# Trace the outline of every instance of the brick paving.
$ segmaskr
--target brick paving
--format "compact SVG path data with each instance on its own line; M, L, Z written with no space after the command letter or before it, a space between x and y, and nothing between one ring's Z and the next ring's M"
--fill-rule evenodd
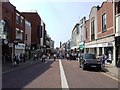
M12 62L7 62L4 64L2 64L2 71L3 73L9 71L23 66L27 66L37 63L41 62L41 60L37 60L35 61L32 59L28 60L25 61L27 62L20 62L19 66L15 65L17 66L12 66ZM104 67L104 71L106 71L106 73L120 79L120 72L119 74L120 68L116 68L118 67L111 65L107 65Z

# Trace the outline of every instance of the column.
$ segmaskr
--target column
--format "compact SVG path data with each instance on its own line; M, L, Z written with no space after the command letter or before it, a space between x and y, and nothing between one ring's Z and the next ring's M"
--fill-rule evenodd
M102 54L104 54L104 47L102 47Z
M113 49L113 59L112 64L115 65L116 65L116 51L115 42L114 40Z
M99 54L99 47L97 47L97 57Z

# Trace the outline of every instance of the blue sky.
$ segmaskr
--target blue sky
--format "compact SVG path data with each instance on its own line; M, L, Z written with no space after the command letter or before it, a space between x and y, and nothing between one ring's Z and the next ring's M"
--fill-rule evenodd
M46 24L46 28L47 32L50 36L55 42L55 47L59 47L59 43L60 41L64 42L68 41L71 37L72 30L75 24L84 16L88 17L86 18L88 19L89 14L92 7L95 6L100 5L100 7L103 0L97 0L89 2L88 2L89 0L85 1L87 0L82 1L84 0L79 1L81 0L76 1L74 0L74 2L72 1L50 1L42 0L44 1L38 0L19 0L21 1L14 0L10 0L11 3L15 6L16 6L17 10L19 10L21 12L28 11L32 11L37 10L37 11L42 19L45 23ZM95 2L96 1L98 2Z

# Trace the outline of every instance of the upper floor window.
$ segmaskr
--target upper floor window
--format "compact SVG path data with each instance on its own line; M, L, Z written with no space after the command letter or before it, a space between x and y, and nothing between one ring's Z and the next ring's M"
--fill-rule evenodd
M102 32L105 32L106 30L106 14L105 12L102 16Z
M21 16L21 21L20 22L21 26L23 26L23 22L24 18L22 17Z
M94 40L95 38L95 25L94 21L95 23L94 19L91 23L91 40Z
M20 16L16 15L16 23L19 24L19 17Z
M79 34L79 27L77 26L76 30L77 28L77 34Z
M31 27L31 23L26 20L25 21L26 26Z
M120 1L115 3L116 9L116 14L119 14L120 12Z
M88 28L86 28L86 39L88 39Z
M118 3L118 13L120 13L120 0Z
M16 30L16 39L18 39L22 40L22 32L21 31L23 30L19 30L17 27Z

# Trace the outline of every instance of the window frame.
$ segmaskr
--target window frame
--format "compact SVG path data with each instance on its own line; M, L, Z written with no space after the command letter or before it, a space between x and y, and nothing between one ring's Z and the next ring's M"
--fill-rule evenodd
M102 32L106 32L107 31L106 26L107 25L106 22L106 13L103 13L102 16Z

